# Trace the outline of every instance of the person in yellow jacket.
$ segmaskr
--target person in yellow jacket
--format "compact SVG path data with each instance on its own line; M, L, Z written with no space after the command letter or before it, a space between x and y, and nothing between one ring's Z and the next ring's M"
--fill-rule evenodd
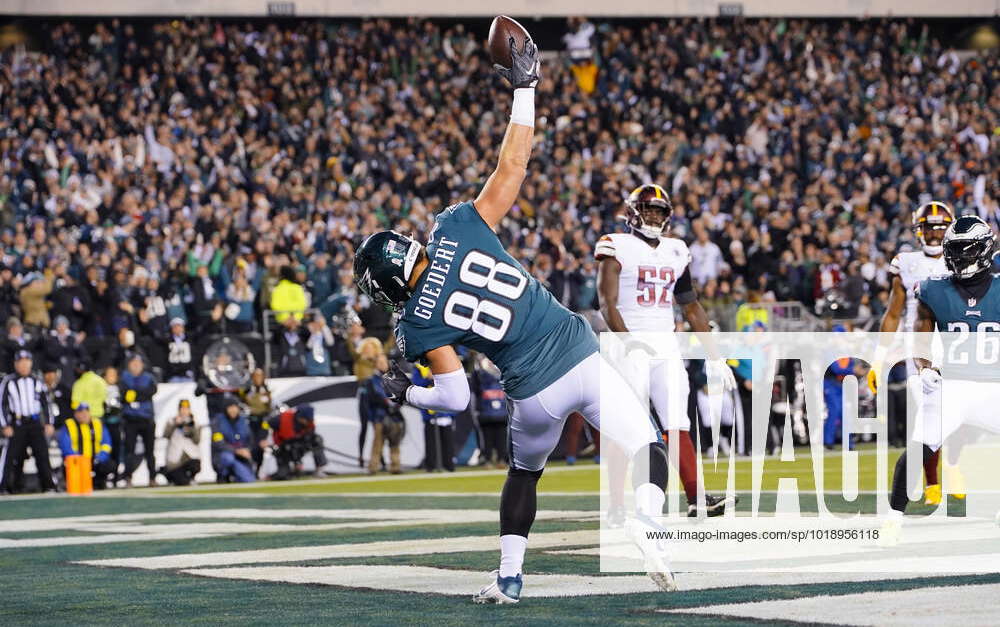
M73 384L71 394L71 403L74 408L81 403L87 404L90 409L90 415L96 419L104 419L105 407L108 394L108 384L106 380L91 369L87 369Z
M74 403L74 415L66 420L58 435L59 444L65 464L65 458L74 455L82 455L91 459L94 473L94 489L104 489L109 475L115 470L111 454L111 440L100 419L92 417L89 406L87 402Z
M307 295L303 286L295 281L295 274L292 266L283 266L281 270L281 279L272 291L270 301L270 309L275 312L276 323L282 324L289 316L293 316L298 320L302 320L305 311L308 307L309 303Z

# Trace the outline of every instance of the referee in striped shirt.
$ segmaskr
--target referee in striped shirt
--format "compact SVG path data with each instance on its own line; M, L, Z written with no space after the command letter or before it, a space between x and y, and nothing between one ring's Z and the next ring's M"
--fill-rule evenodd
M12 493L23 490L23 466L29 446L36 463L40 486L43 491L56 490L49 461L48 439L52 437L54 430L53 418L49 409L44 383L32 374L33 359L30 352L22 350L15 353L14 372L0 380L0 431L7 440L7 445L0 456L1 468L0 486Z

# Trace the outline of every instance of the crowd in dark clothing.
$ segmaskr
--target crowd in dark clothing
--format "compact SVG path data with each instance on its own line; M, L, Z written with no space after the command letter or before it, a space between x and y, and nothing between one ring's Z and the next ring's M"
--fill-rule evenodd
M298 282L325 320L345 306L355 308L371 336L387 338L392 322L355 292L348 270L354 247L369 233L390 226L426 237L434 212L475 194L492 168L509 107L481 45L482 34L460 24L387 20L235 23L203 20L47 24L37 52L12 48L0 53L0 209L6 226L0 236L0 319L19 316L33 341L47 343L67 376L77 350L116 360L126 351L141 351L170 378L188 376L195 351L178 347L217 331L261 331L261 317L282 277ZM887 291L886 263L910 237L907 218L914 207L933 197L996 222L1000 95L997 55L957 53L918 20L673 20L583 26L574 20L566 31L582 32L596 70L596 90L582 89L567 57L546 62L537 100L538 134L521 198L499 230L514 252L564 303L579 311L594 308L593 244L602 233L619 229L623 197L640 182L659 181L673 194L673 232L695 244L693 273L711 306L755 298L815 302L839 288L859 317L879 314ZM320 326L303 323L288 336L302 355L318 355L312 371L348 361ZM69 323L55 341L49 336L59 315ZM301 374L310 366L303 358L287 368Z

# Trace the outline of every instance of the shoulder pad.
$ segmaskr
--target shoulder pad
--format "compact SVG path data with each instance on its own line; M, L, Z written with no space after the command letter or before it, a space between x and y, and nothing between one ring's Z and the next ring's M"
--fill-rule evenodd
M900 274L901 270L901 261L900 256L898 253L891 261L888 268L889 273L894 274Z
M599 260L606 257L612 258L616 258L616 243L612 235L605 234L599 239L595 247L595 258Z

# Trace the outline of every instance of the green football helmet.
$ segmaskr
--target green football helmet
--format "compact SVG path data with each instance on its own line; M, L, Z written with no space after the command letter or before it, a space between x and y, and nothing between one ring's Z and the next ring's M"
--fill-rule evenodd
M416 240L394 231L384 231L371 236L364 241L356 252L353 268L354 279L359 288L376 303L394 311L399 311L412 295L408 283L422 247Z

